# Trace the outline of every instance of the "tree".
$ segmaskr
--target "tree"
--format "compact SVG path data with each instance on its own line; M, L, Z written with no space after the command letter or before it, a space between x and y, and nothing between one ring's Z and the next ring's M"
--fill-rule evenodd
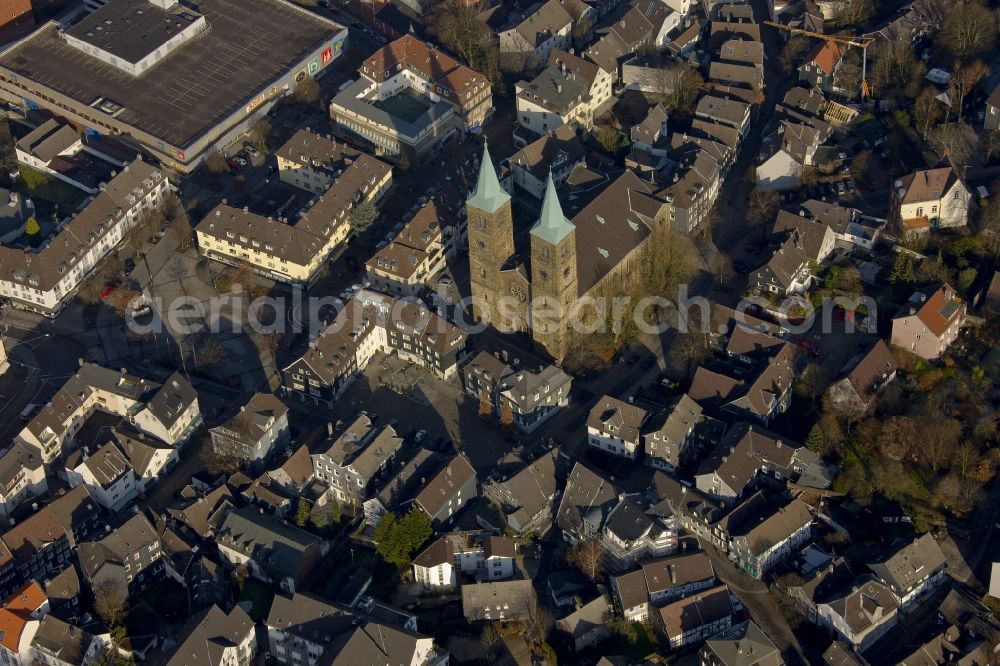
M319 100L321 91L319 84L311 77L306 76L295 88L294 95L295 100L305 105L314 104Z
M696 69L686 63L672 63L654 70L652 85L654 94L662 105L667 113L672 117L686 118L692 115L698 96L704 85L704 81Z
M614 155L622 145L622 136L618 129L609 124L598 124L594 126L593 134L596 140L607 153Z
M361 238L366 238L371 232L379 214L378 211L372 203L368 201L364 201L354 207L351 211L349 218L352 230L355 236Z
M917 128L922 138L926 140L930 131L941 118L941 105L937 97L937 93L935 89L931 87L925 87L915 101L913 107L913 114Z
M916 56L910 43L906 40L892 42L884 41L875 42L871 49L871 79L877 88L882 89L896 88L904 90L913 80L922 78L926 72L926 66Z
M408 566L411 562L414 555L433 534L433 528L428 517L420 509L413 509L410 513L400 519L390 512L383 517L375 533L376 551L387 562L402 567Z
M493 407L492 402L490 399L489 392L485 386L484 386L480 394L479 414L481 418L488 419L493 416Z
M916 442L922 454L922 458L932 470L936 472L942 468L961 440L963 430L962 423L955 419L946 418L942 415L928 416L921 420L920 432Z
M320 530L339 524L342 517L342 513L340 505L334 499L330 499L326 504L317 504L312 507L309 517L309 521L313 527Z
M955 112L958 120L962 120L963 116L964 102L966 95L988 74L989 69L985 63L980 60L964 63L960 60L956 60L948 85L949 97L953 104L952 108Z
M604 624L607 626L624 641L629 644L635 643L639 636L639 631L640 623L631 621L623 616L612 613L607 613L604 619Z
M799 35L794 35L785 43L779 58L779 63L783 72L789 76L799 65L799 61L803 58L810 48L810 42L806 37Z
M889 279L890 283L897 285L912 285L914 278L914 271L913 258L908 252L900 251L897 254Z
M210 174L218 175L229 172L229 167L227 162L223 155L217 150L213 149L207 153L204 162L205 167L209 172Z
M815 408L816 404L816 399L823 391L826 387L827 383L821 364L817 363L811 363L804 368L795 381L793 388L796 394L806 399L807 403Z
M9 122L7 116L0 114L0 165L5 173L12 170L17 164L14 140L10 131Z
M851 294L862 294L864 290L861 280L860 272L856 268L850 267L844 268L836 266L830 268L826 282L826 286L831 289Z
M924 26L929 33L935 33L941 28L945 20L953 9L955 4L955 0L915 0L910 6L909 15Z
M186 250L191 244L193 240L193 229L186 214L181 214L171 220L171 226L179 242L178 250L182 251Z
M940 251L935 259L928 258L921 261L915 276L916 282L923 284L930 284L949 281L949 272L947 267L944 263Z
M493 33L479 13L478 5L460 0L440 0L434 7L430 14L429 30L442 44L475 70L484 74L493 84L495 94L501 84L499 49L493 38Z
M939 46L959 58L967 58L988 52L996 42L997 22L993 12L977 2L973 1L958 5L949 12L943 23L938 38Z
M748 199L746 213L748 226L757 227L761 230L762 237L766 238L768 229L773 223L777 215L781 199L775 191L754 188L750 193Z
M128 285L121 285L113 293L111 297L111 304L118 315L124 317L134 306L139 301L143 298L142 292Z
M827 445L824 433L818 422L812 428L809 433L805 443L806 446L809 450L821 455L825 454L827 450Z
M36 236L41 232L41 228L37 220L34 216L28 217L25 227L25 231L26 235L30 237Z
M499 419L500 427L509 435L513 434L515 423L515 421L511 405L509 400L501 400L501 411Z
M567 561L578 569L589 579L596 582L604 578L604 547L599 538L591 538L580 541L567 552Z
M299 498L296 510L295 522L298 527L305 527L310 517L312 510L307 500L303 498Z
M839 22L845 25L860 27L870 18L874 11L873 0L846 0L840 4L840 11Z
M245 584L251 575L248 566L245 564L241 564L233 571L234 580L237 586L237 589L242 592Z
M128 597L126 588L113 579L106 579L97 583L92 586L94 598L94 609L108 627L119 627L124 616Z
M486 651L487 660L491 662L496 660L499 655L499 649L503 642L502 625L498 622L492 622L485 625L481 632L480 641Z
M959 271L957 282L958 289L963 291L969 289L975 281L978 273L975 268L970 267Z
M225 349L219 341L211 337L204 339L201 343L193 348L193 356L197 367L204 369L211 368L223 362L227 355Z
M962 168L971 164L978 148L978 137L974 130L963 122L952 123L939 125L930 132L930 144L937 154L942 158L947 155L957 167Z
M271 123L265 119L260 119L250 126L247 132L250 141L262 152L267 152L268 148L267 142L272 128Z

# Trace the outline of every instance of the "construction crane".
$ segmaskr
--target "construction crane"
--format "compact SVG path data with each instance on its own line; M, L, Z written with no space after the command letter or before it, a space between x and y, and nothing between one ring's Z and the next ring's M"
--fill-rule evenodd
M862 49L863 54L861 84L861 94L863 99L867 98L873 94L874 90L868 83L866 78L867 54L867 47L877 40L873 37L866 37L843 35L831 35L785 25L765 19L764 23L778 29L805 36L830 41L848 46L853 46Z

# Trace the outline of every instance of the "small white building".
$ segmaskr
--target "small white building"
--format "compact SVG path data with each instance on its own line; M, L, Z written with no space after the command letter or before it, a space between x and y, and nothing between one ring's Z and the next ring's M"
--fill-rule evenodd
M458 583L458 574L462 573L486 581L502 580L512 578L515 571L516 548L508 538L464 532L456 532L441 536L417 556L413 562L414 580L431 589L453 589Z
M949 164L943 167L913 172L895 181L892 187L888 219L900 233L918 233L933 229L958 227L967 225L971 193L956 169Z
M604 451L634 460L642 447L642 436L641 429L649 416L646 410L613 397L603 396L591 410L587 422L588 444Z
M118 512L128 504L138 495L139 491L134 470L127 457L115 443L108 442L91 455L86 447L71 454L67 461L66 476L72 488L84 484L97 501L108 511Z

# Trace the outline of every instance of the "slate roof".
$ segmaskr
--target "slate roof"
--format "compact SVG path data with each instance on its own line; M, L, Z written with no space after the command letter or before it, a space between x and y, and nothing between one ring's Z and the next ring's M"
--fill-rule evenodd
M166 666L215 666L221 663L223 650L227 647L240 644L254 629L254 623L242 608L236 606L227 614L215 605L195 614L183 627L178 634L180 638L170 657L166 662Z
M562 0L549 0L528 16L514 28L531 48L536 48L572 23L572 17L564 7Z
M886 377L895 373L898 368L897 361L888 346L882 340L878 340L874 346L868 351L860 361L846 376L847 380L861 399L868 402L874 397L875 389L883 383Z
M626 543L635 541L647 534L653 526L653 520L636 504L630 500L626 499L619 502L612 510L605 524L605 530Z
M776 545L783 542L798 530L812 522L812 515L808 505L798 499L794 499L766 517L758 518L759 522L744 533L738 536L745 538L751 554L758 556L763 554Z
M714 579L715 571L710 559L703 551L650 561L642 565L642 570L649 595L664 592L696 582Z
M580 462L576 462L567 480L557 512L557 524L563 531L573 535L578 534L583 523L587 521L599 530L618 501L617 489L612 483Z
M851 591L841 597L831 600L828 604L833 611L842 618L855 634L865 631L881 623L885 617L897 609L899 605L888 588L877 581L867 580L859 586L855 585ZM881 609L881 617L875 614Z
M59 619L52 615L45 615L41 619L30 645L32 649L43 653L52 659L71 664L81 664L91 644L95 641L95 636L79 627Z
M442 509L466 483L476 478L476 472L464 454L458 454L448 461L442 469L431 479L420 493L416 496L415 501L430 517L436 516Z
M641 440L640 430L648 416L648 412L642 408L605 394L590 410L587 422L587 427L603 433L610 433L628 442L637 443Z
M734 425L708 458L704 460L698 472L699 475L715 472L730 488L738 494L747 486L755 475L761 464L766 463L771 468L790 469L795 450L800 446L768 430L743 422Z
M307 593L297 592L290 596L279 594L274 595L266 622L266 626L319 645L324 646L329 649L340 636L356 626L354 616L345 610L326 601L317 596Z
M708 662L723 666L784 666L784 661L779 650L757 624L751 620L747 620L717 634L708 640L702 651L714 655Z
M284 576L296 578L300 571L303 554L311 547L318 544L322 540L312 534L285 522L254 507L249 507L231 511L225 515L215 538L219 543L253 559Z
M958 174L951 166L917 171L906 175L899 179L901 183L897 189L900 193L899 199L901 204L908 204L929 201L935 201L944 196L959 179Z
M898 594L904 593L919 581L940 569L947 567L947 559L931 533L926 533L905 545L885 560L871 564L869 568Z
M670 604L658 610L666 634L670 637L678 637L701 626L707 625L734 614L735 610L733 606L728 587L724 584L697 593Z

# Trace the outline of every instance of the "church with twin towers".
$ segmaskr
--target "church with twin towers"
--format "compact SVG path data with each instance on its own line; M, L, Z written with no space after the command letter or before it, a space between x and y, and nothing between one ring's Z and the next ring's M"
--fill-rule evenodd
M471 286L475 316L504 333L526 333L558 362L564 359L574 338L571 322L580 318L576 304L583 298L613 291L616 280L625 281L655 229L667 222L670 203L658 194L660 188L628 170L602 190L570 218L566 217L550 172L539 215L530 228L526 244L515 232L511 196L501 185L487 146L484 151L475 188L466 202Z

